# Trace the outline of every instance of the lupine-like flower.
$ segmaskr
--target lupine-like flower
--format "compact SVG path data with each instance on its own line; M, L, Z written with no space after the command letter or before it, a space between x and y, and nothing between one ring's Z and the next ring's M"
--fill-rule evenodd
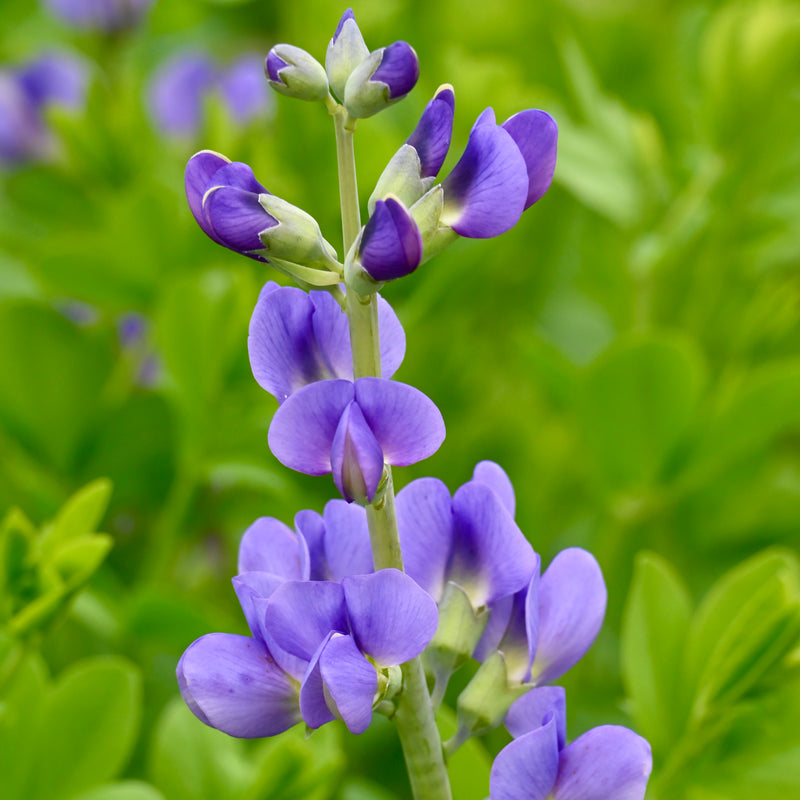
M332 91L339 100L343 100L346 83L353 71L369 54L369 50L358 27L351 9L347 9L341 18L327 49L325 63L326 70Z
M627 728L610 724L593 728L566 746L566 725L564 693L559 686L533 690L515 702L505 723L515 739L500 752L494 762L490 776L490 800L643 800L652 766L652 756L648 742Z
M230 162L225 156L205 149L194 155L188 162L185 177L186 193L190 208L200 227L216 242L235 251L261 261L267 261L293 277L311 285L332 285L338 282L336 254L332 246L324 240L315 220L304 211L271 194L258 182L249 166L240 162Z
M48 159L56 151L56 142L44 119L44 113L48 107L55 106L75 111L84 107L88 82L88 72L84 63L78 58L62 53L48 53L15 69L3 69L0 73L0 162L8 165L27 161Z
M373 502L384 472L384 464L406 466L433 455L444 439L445 429L440 412L429 398L413 387L385 379L364 377L354 381L334 380L311 383L292 394L277 410L269 430L269 444L274 455L287 467L312 475L333 474L335 484L347 501Z
M514 115L501 125L496 125L493 109L486 109L474 124L464 153L449 175L415 204L411 210L421 229L426 248L425 259L429 258L453 240L455 234L471 238L487 238L499 235L511 229L519 219L523 211L540 199L550 186L555 166L557 143L557 125L551 116L543 111L532 109Z
M410 136L395 154L381 175L369 200L368 206L371 214L377 201L393 194L409 208L431 188L448 152L452 136L455 102L453 87L447 84L438 88L433 98L427 105L416 127Z
M251 318L248 345L252 370L257 383L281 403L298 389L312 382L334 378L353 380L352 355L347 317L336 300L326 291L307 292L291 287L281 287L269 281L263 288ZM390 378L401 364L405 351L405 335L396 314L385 300L379 297L378 310L383 377Z
M321 101L328 97L329 93L328 77L322 65L303 49L287 44L280 44L273 47L266 58L264 69L268 82L276 91L287 96L308 101Z
M528 585L513 595L502 598L492 607L488 625L474 656L483 661L494 649L504 652L509 681L543 685L556 680L578 662L588 650L601 628L605 613L607 594L601 570L593 556L581 548L568 548L558 553L540 579L538 565Z
M82 29L93 29L111 32L136 25L155 0L45 0L45 3L55 15L71 26Z
M191 137L198 134L202 126L205 100L214 93L220 98L231 118L239 125L244 125L256 117L266 115L271 107L270 96L264 84L261 68L261 57L257 55L246 55L239 58L226 69L221 69L204 53L189 52L177 55L162 65L151 80L148 95L148 104L151 115L159 129L169 136Z
M373 705L387 688L389 670L415 657L425 648L436 627L436 608L431 598L403 573L390 569L367 575L345 577L341 583L289 580L275 584L264 580L264 573L246 573L235 579L235 586L253 636L249 637L221 633L205 635L189 646L178 664L177 673L182 695L192 711L203 722L235 736L247 738L276 735L302 719L314 729L336 718L343 719L351 733L362 733L370 724Z
M344 88L343 102L349 114L357 118L365 118L371 116L405 97L416 84L419 76L419 62L415 51L407 42L399 41L388 46L371 52L351 73Z
M370 573L374 570L365 510L361 506L334 499L326 503L323 515L310 510L303 510L294 517L295 531L276 519L269 517L258 518L244 533L240 543L238 559L239 574L259 572L276 578L275 585L285 580L341 581L345 576Z

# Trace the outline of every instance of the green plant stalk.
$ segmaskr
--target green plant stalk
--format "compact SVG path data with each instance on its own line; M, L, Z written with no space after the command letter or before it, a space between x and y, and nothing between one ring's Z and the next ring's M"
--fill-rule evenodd
M397 700L397 710L394 716L403 750L414 800L451 800L452 796L445 764L441 738L436 726L433 708L420 656L402 665L403 688ZM354 377L381 377L381 367L376 295L362 296L348 288L345 307L349 324L353 357ZM331 110L335 125L344 252L346 257L358 235L361 226L353 144L353 126L344 109ZM375 568L403 568L397 525L391 469L386 466L383 490L375 504L367 507L367 518Z

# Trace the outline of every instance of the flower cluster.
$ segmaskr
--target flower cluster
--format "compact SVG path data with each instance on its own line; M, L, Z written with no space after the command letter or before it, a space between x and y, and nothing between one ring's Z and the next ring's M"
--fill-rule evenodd
M248 166L206 149L191 157L186 169L186 193L193 215L206 234L224 247L273 266L296 281L300 288L265 284L251 318L248 347L254 378L279 404L268 430L269 447L285 466L312 475L331 474L342 499L330 500L322 514L307 509L296 515L293 529L273 518L260 518L243 534L234 586L251 635L205 635L188 647L178 666L178 682L187 704L203 722L240 738L275 735L302 721L311 729L340 718L353 734L367 730L375 710L397 719L415 797L450 797L443 760L469 738L506 723L515 740L499 754L491 775L491 800L609 800L620 797L641 800L650 770L649 746L632 731L614 726L598 727L566 745L564 690L549 686L582 658L599 632L606 609L606 587L599 564L588 551L572 547L557 554L546 568L515 520L515 491L502 467L484 460L453 494L438 478L420 478L394 495L392 467L414 464L437 452L446 432L437 406L418 389L392 379L405 355L405 334L396 314L378 292L388 282L405 276L459 236L484 239L506 233L549 188L555 167L557 126L544 110L523 110L498 125L490 108L474 123L464 152L448 176L436 183L452 139L455 99L452 85L439 87L416 127L382 172L368 203L369 219L361 226L351 146L356 123L401 99L415 85L420 68L413 49L403 41L370 52L349 9L330 40L324 67L303 49L283 44L272 48L265 61L266 80L282 95L324 103L336 126L344 233L342 262L311 216L267 191ZM479 665L457 700L458 730L442 747L433 717L453 673L470 659ZM425 669L434 685L428 692Z
M45 119L46 110L52 106L75 111L84 108L88 83L88 71L83 61L73 56L62 53L48 53L16 68L7 68L0 70L0 164L10 165L30 161L41 161L52 157L56 150L56 140Z

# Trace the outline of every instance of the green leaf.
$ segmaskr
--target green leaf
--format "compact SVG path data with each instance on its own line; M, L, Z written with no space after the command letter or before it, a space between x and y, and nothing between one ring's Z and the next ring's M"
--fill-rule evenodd
M624 342L603 356L588 369L578 399L578 412L586 440L607 484L616 489L645 488L655 480L667 457L687 428L693 414L702 382L702 364L695 350L684 341L652 337Z
M43 547L50 547L69 539L73 539L96 531L105 513L111 496L112 484L108 479L102 478L87 485L74 494L59 511L54 521L43 530Z
M73 591L86 582L99 567L113 546L113 538L106 534L94 534L72 541L67 541L53 552L49 560L64 581L67 591Z
M192 714L181 698L174 698L166 707L157 725L151 751L149 772L153 782L169 800L224 800L228 798L239 798L253 777L253 768L243 755L243 742L205 725Z
M682 669L683 650L691 619L691 601L685 586L668 563L655 554L645 553L637 556L632 584L624 614L621 647L622 674L637 729L648 739L657 753L668 753L670 745L678 740L685 724L688 708Z
M77 796L71 800L164 800L164 796L152 786L146 783L138 781L125 781L94 788Z
M140 781L121 781L117 783L110 783L105 786L99 786L75 797L71 800L164 800L164 795L148 783Z
M47 769L37 769L33 776L29 800L60 800L112 779L126 763L137 736L141 711L141 679L138 669L125 659L113 657L99 657L78 662L60 680L46 701L38 733L40 751L47 754Z

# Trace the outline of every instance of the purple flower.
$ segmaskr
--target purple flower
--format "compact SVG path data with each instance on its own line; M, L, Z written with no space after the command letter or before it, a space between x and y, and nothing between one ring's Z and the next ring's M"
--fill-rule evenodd
M256 260L267 261L296 279L316 285L332 285L339 282L339 274L330 270L338 268L333 248L323 239L316 221L305 212L268 192L256 179L250 167L242 162L230 162L224 155L203 149L188 161L185 176L186 195L191 210L197 222L207 235L219 244Z
M391 196L384 200L378 200L371 216L364 228L359 241L357 258L360 264L372 280L379 283L405 276L414 271L421 261L423 248L422 238L418 226L402 202Z
M495 491L486 483L473 480L459 488L453 497L442 482L433 478L422 478L411 483L399 492L397 498L398 529L407 572L437 600L441 599L447 582L453 582L463 589L475 610L518 592L528 585L538 563L538 558Z
M351 73L344 88L344 105L351 116L358 118L369 117L400 100L414 88L419 76L419 62L416 53L410 45L402 40L370 53Z
M111 32L136 25L155 0L45 0L45 3L55 15L68 24L80 29L96 29Z
M588 650L599 632L605 613L607 594L601 570L593 556L581 548L569 548L559 552L540 579L538 564L528 584L512 596L500 598L492 607L489 622L474 656L482 661L498 648L505 655L509 681L543 685L556 680L578 662Z
M333 474L334 482L347 501L373 502L386 464L406 466L431 456L443 442L445 430L441 414L430 399L413 387L386 379L365 377L353 381L331 380L312 383L293 393L277 410L269 430L269 444L274 455L287 467L312 475Z
M44 113L48 107L56 106L75 111L82 109L85 103L88 80L88 71L83 61L70 55L59 53L48 53L15 69L0 70L0 162L8 165L28 161L45 160L53 156L56 150L56 142L44 119Z
M387 683L387 670L415 657L423 650L437 628L436 604L408 576L391 568L367 575L345 577L341 583L299 580L271 581L264 573L252 572L238 576L234 582L253 636L212 633L195 641L183 654L176 672L183 697L196 716L207 724L240 738L276 735L302 719L313 728L337 718L343 719L351 733L362 733L370 724L374 702L380 700L379 675Z
M490 800L636 800L643 800L652 766L652 756L648 742L627 728L611 725L593 728L565 747L565 707L563 690L558 687L531 690L512 706L507 719L507 727L516 738L499 753L494 762L490 776Z
M209 57L202 53L187 52L175 56L162 65L151 80L148 95L149 111L159 129L169 136L192 137L199 133L204 119L204 105L210 95L218 93L232 118L241 126L270 109L270 98L263 81L260 55L244 55L225 70L220 70Z
M251 318L248 345L252 370L257 383L281 403L294 392L309 383L333 378L353 380L352 355L347 317L331 294L324 291L305 292L291 287L281 287L269 281L263 288ZM384 377L390 378L401 364L405 350L405 335L397 316L386 301L380 298L378 308L382 369Z

